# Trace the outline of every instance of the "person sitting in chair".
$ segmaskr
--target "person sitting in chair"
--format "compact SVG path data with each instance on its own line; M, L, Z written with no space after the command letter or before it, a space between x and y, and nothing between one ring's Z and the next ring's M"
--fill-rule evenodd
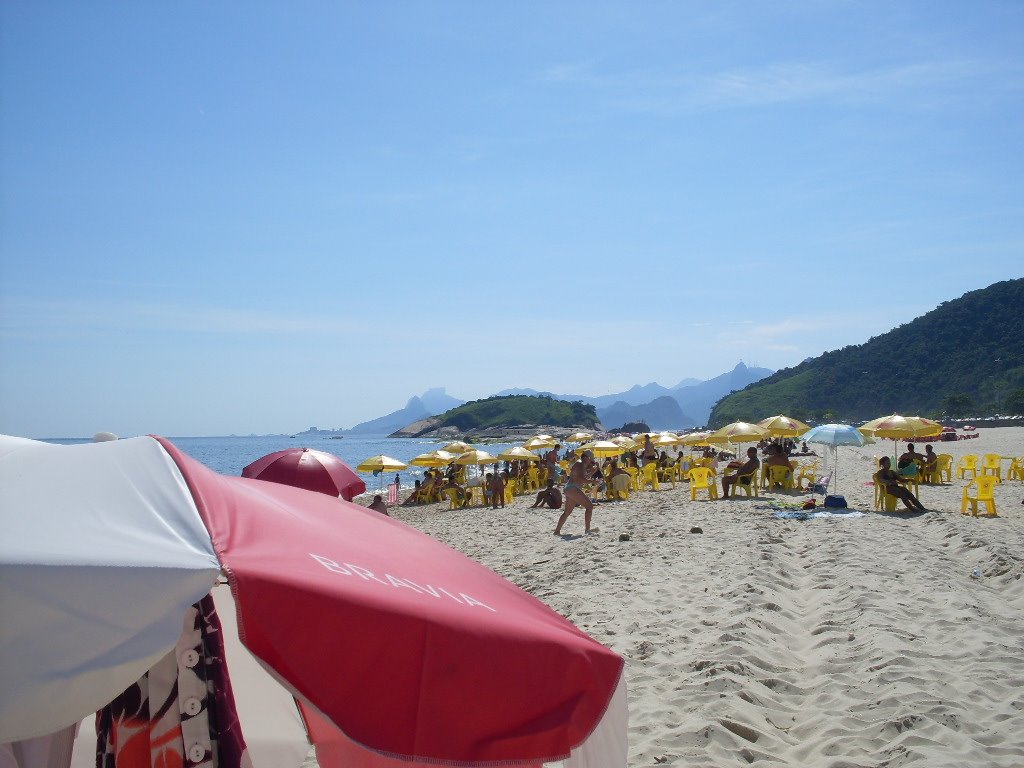
M736 471L723 475L722 482L723 498L730 498L729 490L739 482L749 483L752 482L753 475L759 467L760 463L757 457L757 451L756 447L749 447L747 451L748 460L741 465L737 460L729 463L728 468Z
M914 444L908 443L906 452L901 455L897 462L897 468L900 474L905 477L913 477L917 475L919 467L924 465L926 457L916 452Z
M937 467L938 457L930 443L925 448L923 474L926 480L929 480L935 472Z
M904 476L891 469L891 460L887 457L882 457L879 461L880 468L873 476L874 481L884 486L885 492L902 500L905 506L912 511L927 511L917 497L908 489L903 486L910 481ZM907 446L912 450L913 446Z

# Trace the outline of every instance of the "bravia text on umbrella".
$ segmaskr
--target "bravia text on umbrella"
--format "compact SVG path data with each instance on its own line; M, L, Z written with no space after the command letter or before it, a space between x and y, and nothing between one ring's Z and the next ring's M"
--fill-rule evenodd
M442 587L436 587L430 584L421 585L408 579L400 578L387 573L380 577L367 568L349 563L339 563L329 558L315 554L309 553L311 557L328 570L334 573L345 576L357 576L365 581L371 581L395 588L406 588L417 594L428 595L439 599L442 594L458 603L470 606L477 605L488 609L493 612L498 612L494 608L462 592L458 592L458 596Z

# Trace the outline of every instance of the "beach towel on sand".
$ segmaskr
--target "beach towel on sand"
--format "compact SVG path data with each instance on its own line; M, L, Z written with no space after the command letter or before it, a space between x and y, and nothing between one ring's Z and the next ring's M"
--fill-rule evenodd
M808 520L817 518L840 517L860 517L865 516L864 512L856 510L839 508L804 510L800 503L774 502L776 503L755 505L755 509L772 511L775 518L781 519Z

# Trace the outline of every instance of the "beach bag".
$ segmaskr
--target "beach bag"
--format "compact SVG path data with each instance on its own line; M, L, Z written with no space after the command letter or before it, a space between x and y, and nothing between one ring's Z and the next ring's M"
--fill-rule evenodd
M844 496L838 495L827 495L824 500L824 506L827 508L847 508L847 503Z

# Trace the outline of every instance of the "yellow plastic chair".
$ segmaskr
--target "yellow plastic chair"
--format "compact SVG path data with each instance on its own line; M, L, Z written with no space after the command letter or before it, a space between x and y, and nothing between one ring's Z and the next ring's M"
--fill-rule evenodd
M507 481L504 486L504 503L509 504L513 502L515 497L515 494L513 490L514 482L512 481Z
M676 465L670 465L666 467L659 468L658 477L661 482L671 483L672 487L676 487Z
M929 479L931 483L940 484L943 482L943 475L945 475L945 482L952 482L953 458L951 454L938 454L934 468Z
M757 497L757 468L751 472L745 475L737 475L735 484L732 485L733 496L740 490L744 491L747 497ZM744 477L747 480L744 482Z
M638 468L632 466L628 466L624 468L630 478L631 490L638 491L641 489L640 480L640 473Z
M1024 481L1024 456L1013 458L1008 471L1007 479L1015 479Z
M988 510L988 516L998 516L995 505L994 492L995 486L1001 482L1000 478L990 475L981 475L969 482L964 488L963 492L961 514L967 514L967 507L971 506L971 515L977 517L979 502L984 502ZM975 490L974 496L969 491L973 486Z
M1001 479L1001 462L1002 458L1000 454L984 454L981 470L982 475L991 475Z
M606 495L609 500L620 500L624 501L629 499L631 480L627 475L615 475L607 484Z
M709 500L718 500L718 493L715 475L709 467L694 467L689 472L690 482L691 500L696 502L698 492L705 489L708 493Z
M874 503L876 511L896 512L898 501L898 497L892 495L887 492L884 484L874 481L875 499Z
M819 463L816 461L800 466L796 481L796 487L800 490L809 490L817 480L818 474ZM805 479L807 483L805 487L804 483Z
M793 472L791 468L779 466L769 466L769 490L775 487L781 488L784 490L790 490L794 489Z
M658 470L657 465L653 463L649 463L642 467L640 481L641 490L645 490L649 484L654 491L659 490Z
M450 509L456 509L465 507L469 498L468 494L465 498L461 498L458 492L455 488L449 487L443 490L450 503Z
M958 463L957 474L959 479L964 479L967 473L971 473L972 478L977 477L978 473L978 455L966 455L961 457Z
M540 490L540 480L538 468L532 465L527 469L526 480L526 490Z
M512 498L521 494L521 485L519 477L511 477L506 482L506 495L511 494Z

